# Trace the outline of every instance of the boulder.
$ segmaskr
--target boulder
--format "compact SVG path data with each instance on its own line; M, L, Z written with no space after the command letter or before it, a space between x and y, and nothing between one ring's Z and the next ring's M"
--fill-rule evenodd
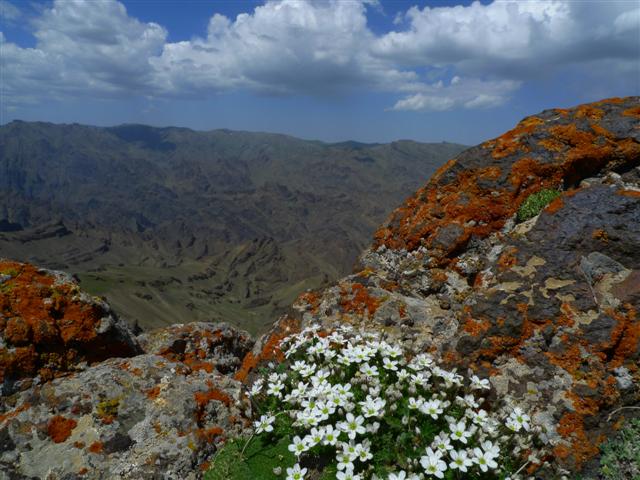
M244 399L240 383L216 372L210 373L203 369L194 370L180 362L174 362L155 354L142 354L129 359L110 359L78 373L55 379L43 385L34 385L11 398L12 407L0 416L0 440L4 448L0 449L0 479L27 478L55 480L68 479L173 479L177 480L201 478L218 444L228 436L239 436L248 425L246 418L251 407Z
M0 395L7 395L17 389L26 388L33 382L44 382L61 375L83 369L87 365L113 357L127 357L142 353L131 329L124 321L116 316L107 303L82 291L75 280L69 274L41 269L29 264L0 260Z
M640 404L640 147L640 97L610 99L570 109L553 109L528 118L504 135L467 150L443 166L427 184L397 209L377 232L372 246L360 256L355 273L323 291L304 293L294 305L294 312L280 321L289 328L320 324L328 330L341 323L382 330L417 352L430 352L447 366L490 378L495 396L510 395L532 413L546 443L544 479L579 471L588 479L597 469L600 444L614 436L624 419L638 414L638 410L624 408ZM517 209L531 195L543 189L559 189L562 194L531 220L517 224ZM278 326L260 341L245 367L259 364L257 351L270 361L282 354L272 347L283 332ZM251 378L251 368L246 368L244 378Z

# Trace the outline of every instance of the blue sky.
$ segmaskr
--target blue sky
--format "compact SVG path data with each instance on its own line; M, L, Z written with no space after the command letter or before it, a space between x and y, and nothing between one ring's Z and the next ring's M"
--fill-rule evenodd
M276 132L329 141L354 140L376 142L407 138L423 141L449 141L473 144L501 133L525 116L549 107L568 106L607 97L640 94L640 7L638 1L575 2L563 1L477 2L431 1L289 0L275 1L63 0L50 1L0 0L1 124L16 119L106 125L125 123L184 126L199 129L225 128Z

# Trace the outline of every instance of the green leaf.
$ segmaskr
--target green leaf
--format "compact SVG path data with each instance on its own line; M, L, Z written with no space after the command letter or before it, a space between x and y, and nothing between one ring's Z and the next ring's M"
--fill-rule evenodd
M272 480L275 476L272 469L280 466L284 473L288 467L294 466L295 458L288 448L291 440L287 437L281 438L275 443L265 436L259 436L253 438L242 456L242 450L246 443L246 439L237 439L228 441L214 458L210 468L204 476L204 480Z

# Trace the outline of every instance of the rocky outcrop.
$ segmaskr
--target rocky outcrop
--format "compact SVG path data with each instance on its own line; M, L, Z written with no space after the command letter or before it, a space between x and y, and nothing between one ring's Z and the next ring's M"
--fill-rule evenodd
M71 278L58 272L41 270L27 264L3 262L0 267L2 282L0 290L0 366L4 381L0 399L0 479L81 479L200 479L218 444L228 436L238 436L248 427L251 407L245 397L242 384L232 378L254 342L249 335L224 324L195 323L151 331L136 337L123 321L114 316L105 302L85 295Z
M388 222L378 230L374 245L361 256L357 272L322 292L307 292L296 301L295 311L258 344L240 372L248 373L262 359L278 358L277 341L286 331L318 322L329 329L343 322L383 330L411 345L415 351L429 351L448 365L489 377L497 397L509 393L533 412L536 422L542 426L556 473L581 471L589 479L604 440L613 436L624 418L638 413L625 407L640 403L640 150L640 98L609 99L567 110L550 110L526 119L505 135L468 150L444 165L429 183L392 214ZM516 224L516 210L530 195L545 188L560 189L563 193L535 218Z
M107 303L80 290L75 280L67 274L37 268L32 265L8 261L0 261L0 394L6 395L17 389L26 387L34 381L44 382L62 374L83 369L87 365L115 356L128 357L141 352L134 335L129 327L113 313Z

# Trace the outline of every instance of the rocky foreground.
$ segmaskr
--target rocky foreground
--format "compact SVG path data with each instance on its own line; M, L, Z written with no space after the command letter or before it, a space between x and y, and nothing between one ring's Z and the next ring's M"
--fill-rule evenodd
M572 109L555 109L527 118L504 135L468 150L443 166L430 182L395 211L377 233L374 243L360 258L356 272L326 290L302 294L289 313L255 344L249 335L224 324L188 323L137 335L102 302L83 293L69 276L10 261L0 262L0 479L90 479L200 478L220 442L247 431L251 409L242 391L262 363L281 360L277 342L289 333L316 322L329 329L343 322L382 330L417 351L429 351L450 368L469 369L490 379L496 397L508 392L531 411L535 422L542 426L552 468L538 472L582 472L583 478L597 478L598 447L639 410L624 408L640 404L640 97L606 100ZM563 193L534 218L516 224L517 209L532 194L544 188L561 189Z

